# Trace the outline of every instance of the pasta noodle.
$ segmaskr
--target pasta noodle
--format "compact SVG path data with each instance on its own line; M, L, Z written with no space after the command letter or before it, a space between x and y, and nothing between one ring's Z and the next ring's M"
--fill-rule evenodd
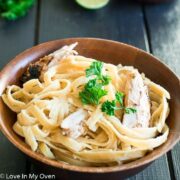
M24 83L22 87L15 85L8 86L5 92L2 96L3 100L11 110L17 113L17 120L14 124L13 128L16 133L24 138L26 143L30 146L32 150L40 153L48 158L64 162L81 166L108 166L125 163L143 157L147 153L162 144L167 140L169 129L165 122L169 112L168 99L170 99L169 93L162 87L156 84L142 75L143 82L148 90L150 105L150 118L146 127L137 125L136 127L129 127L124 124L123 120L125 112L121 109L117 110L113 117L101 111L101 104L106 101L113 101L116 97L116 91L124 92L125 96L127 87L126 82L132 73L137 74L137 70L131 67L104 63L103 69L103 73L109 76L111 80L104 88L108 93L102 97L99 105L83 104L79 97L79 94L85 86L94 76L86 77L86 71L95 60L78 55L73 49L76 44L64 47L48 56L53 56L53 60L49 64L47 70L42 74L41 79L31 79Z

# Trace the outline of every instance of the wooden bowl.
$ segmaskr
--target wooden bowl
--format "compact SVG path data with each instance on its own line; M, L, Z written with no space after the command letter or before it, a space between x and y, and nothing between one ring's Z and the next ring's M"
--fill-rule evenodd
M37 60L41 57L50 53L64 45L70 44L75 42L79 43L76 49L79 53L79 54L114 64L131 65L137 68L140 72L144 72L148 78L161 85L169 91L171 96L170 105L170 115L168 116L167 123L170 128L170 133L165 144L157 148L141 159L122 165L111 167L80 167L48 159L37 153L32 151L18 135L13 131L12 126L16 120L16 116L3 102L1 98L0 103L0 126L3 133L15 146L34 160L36 164L39 164L38 168L47 173L55 173L56 177L60 177L64 179L90 179L99 178L104 180L107 179L117 179L127 177L136 173L143 169L153 161L169 151L177 143L180 138L180 85L178 77L165 65L162 63L155 57L141 50L126 44L107 40L91 38L73 38L69 39L66 39L47 42L31 48L23 52L17 56L9 63L3 69L0 74L0 96L3 92L7 85L17 83L20 77L29 63Z

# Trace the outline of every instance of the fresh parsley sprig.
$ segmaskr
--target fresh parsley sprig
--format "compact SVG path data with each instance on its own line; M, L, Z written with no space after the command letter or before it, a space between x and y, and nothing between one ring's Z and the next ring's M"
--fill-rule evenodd
M108 85L110 81L110 77L108 76L102 75L102 73L103 63L99 61L94 61L88 69L86 69L86 75L87 77L95 75L95 78L88 81L88 83L84 86L84 90L83 91L79 93L80 98L83 104L85 104L98 105L100 100L103 96L107 95L108 92L102 88L104 87L102 86Z
M119 108L117 108L116 103L116 101L115 100L111 101L108 100L104 102L101 107L102 112L104 112L109 115L112 116L114 115L115 110L119 110Z
M113 116L115 114L115 110L119 110L121 109L125 111L125 113L129 114L131 113L135 113L137 110L134 108L123 107L125 106L123 104L124 94L120 92L117 92L115 95L116 99L112 101L108 101L108 100L103 103L101 107L102 112L104 112L108 115ZM121 104L120 105L120 107L117 106L117 103Z
M123 102L124 94L122 92L118 92L115 94L116 100L117 101L119 102L121 106L123 106Z
M86 76L88 77L94 75L101 76L103 65L103 63L99 61L96 61L92 62L92 63L88 69L86 69Z
M106 76L102 74L103 63L99 61L94 61L86 71L86 75L87 77L91 76L95 76L95 78L88 81L88 82L84 87L83 91L80 92L79 95L82 102L84 104L98 105L100 103L100 99L108 93L107 91L103 89L103 86L108 85L110 81L111 80L109 76ZM102 112L104 112L109 115L112 116L114 115L116 110L120 110L120 109L124 110L124 112L128 114L137 112L135 108L129 108L124 106L124 94L121 92L117 92L115 95L115 100L110 101L108 100L103 103L101 107ZM117 106L118 103L121 106Z
M99 100L104 96L107 95L107 91L102 89L102 84L98 83L97 79L91 79L93 80L89 80L89 81L85 86L83 91L79 93L79 95L83 104L88 104L97 105L99 104Z
M88 77L94 75L96 76L96 78L99 82L100 84L101 82L102 86L108 85L110 81L110 77L108 76L103 75L102 73L103 63L99 61L94 61L90 66L87 70L86 68L86 76Z
M134 113L138 111L134 108L124 108L126 114Z
M111 80L109 76L105 76L103 75L99 77L98 80L101 81L102 86L108 85L110 81Z

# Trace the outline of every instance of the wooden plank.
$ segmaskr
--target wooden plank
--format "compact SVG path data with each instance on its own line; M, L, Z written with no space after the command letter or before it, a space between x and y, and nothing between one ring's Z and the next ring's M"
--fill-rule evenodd
M71 37L94 37L110 39L119 41L131 44L141 48L146 49L144 41L144 29L143 25L141 8L138 4L126 1L119 1L113 0L104 8L96 11L86 10L80 7L73 1L63 1L55 0L53 1L43 0L41 9L40 34L39 41L42 42L50 40Z
M180 178L180 144L179 142L171 152L173 161L173 162L175 174L176 179L179 180Z
M180 43L180 1L171 1L173 2L154 6L147 6L146 8L146 12L147 22L149 26L149 35L151 39L151 43L153 54L154 54L160 58L165 63L178 75L180 75L180 67L179 69L180 61L180 49L179 51ZM172 178L175 177L176 179L180 179L180 142L171 152L169 155L169 165L171 170L171 174ZM170 162L172 158L173 162Z
M153 54L160 58L163 62L167 64L173 71L179 75L180 75L180 70L179 66L180 60L180 53L179 49L180 45L180 1L172 1L174 2L157 5L151 6L146 6L146 14L147 20L149 27L149 32Z
M0 162L0 174L3 173L12 174L12 173L16 174L25 173L26 171L26 158L24 154L23 154L9 142L1 132L0 133L0 142L1 140L0 147L0 151L1 155Z
M25 17L19 20L13 22L9 22L3 21L1 18L0 23L0 69L2 69L5 64L17 54L25 49L30 47L32 46L34 42L35 16L36 7L34 7L29 14ZM25 173L26 171L26 159L25 155L20 152L16 147L9 142L1 132L0 133L0 152L1 156L0 161L0 173L15 174Z
M160 179L158 180L164 179L162 180L167 180L171 179L170 176L169 171L167 172L164 171L167 170L168 170L168 165L166 156L164 156L155 161L143 171L142 172L138 174L133 177L132 177L127 180L141 180L139 179L146 180L155 180ZM157 175L158 173L158 177Z
M76 5L73 1L61 1L57 0L51 1L47 0L43 0L41 6L41 11L40 16L41 18L39 30L39 42L44 42L50 40L71 37L96 37L116 40L131 44L148 51L148 44L144 24L143 19L143 15L142 10L140 5L129 1L120 1L112 0L108 6L103 9L96 11L91 11L85 10ZM169 180L170 176L166 157L165 155L164 157L158 160L145 170L134 177L129 179L133 179L135 178L139 180L148 178L152 180L160 179L163 177L164 180Z

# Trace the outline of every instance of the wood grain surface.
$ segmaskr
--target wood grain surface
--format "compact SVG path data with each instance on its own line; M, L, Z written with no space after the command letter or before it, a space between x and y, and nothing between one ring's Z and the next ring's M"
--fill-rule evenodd
M2 69L4 65L6 65L10 59L11 59L19 53L27 48L28 48L34 45L34 35L36 12L36 8L33 8L29 15L20 20L14 22L10 22L4 21L1 18L0 23L0 69ZM27 159L25 155L21 153L18 149L7 140L4 135L0 132L0 151L1 155L0 162L0 173L16 174L25 173L27 172Z
M51 1L47 0L43 0L41 4L39 35L39 42L44 42L49 40L56 39L74 37L96 37L101 38L110 39L123 42L136 46L142 49L146 49L145 39L143 17L140 4L127 0L126 1L120 0L122 1L111 0L109 4L105 8L95 11L85 10L77 5L74 1L56 0Z
M180 74L180 48L179 50L180 44L180 1L177 0L173 1L174 2L159 5L151 6L146 6L146 15L148 26L149 36L150 40L150 44L153 54L158 57L165 63L179 76ZM180 179L180 143L178 143L178 144L168 155L169 159L169 164L172 178ZM155 21L153 20L156 19Z
M47 0L39 1L38 12L36 15L36 10L37 6L32 10L28 16L15 22L8 23L1 20L0 23L0 60L1 58L0 65L1 68L14 56L23 50L37 43L55 39L71 37L97 37L121 41L138 47L151 52L162 59L179 75L180 53L179 47L180 43L179 28L180 30L180 2L176 0L170 3L155 5L144 5L126 0L111 0L111 3L106 7L97 11L87 11L76 5L73 1L59 0L55 0L51 1ZM145 170L130 179L151 179L149 180L162 179L166 180L173 179L180 179L180 146L179 144L171 151L170 155L162 157L156 161ZM3 158L0 158L0 172L16 173L21 172L32 172L35 170L28 168L31 166L23 155L12 145L6 139L3 135L0 135L0 151Z

